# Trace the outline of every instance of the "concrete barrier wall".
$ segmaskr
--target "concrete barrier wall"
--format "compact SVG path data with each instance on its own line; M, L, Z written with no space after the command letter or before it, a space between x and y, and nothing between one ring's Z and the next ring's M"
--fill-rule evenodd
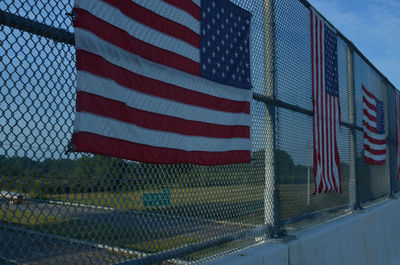
M274 243L268 243L249 248L222 258L206 263L209 265L224 264L235 265L265 265L269 264L274 265L336 265L341 264L358 265L371 265L400 264L400 200L388 200L378 205L370 207L364 210L355 212L334 220L309 229L293 233L295 239L286 242Z

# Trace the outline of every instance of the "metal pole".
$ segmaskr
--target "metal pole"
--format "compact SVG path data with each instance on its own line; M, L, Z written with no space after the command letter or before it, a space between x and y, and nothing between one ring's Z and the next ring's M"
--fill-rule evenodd
M349 130L349 185L349 204L350 208L360 209L357 180L356 167L356 158L357 156L355 147L356 143L356 128L352 126ZM350 125L356 125L355 111L354 72L354 58L353 51L352 47L346 46L347 77L347 83L349 115L349 121Z
M383 78L382 83L383 98L384 106L384 111L385 131L387 141L386 148L386 161L384 167L384 176L388 176L389 177L387 185L389 186L389 196L392 197L394 193L394 188L391 174L390 169L391 162L390 159L390 155L391 145L389 139L390 139L389 126L389 110L390 112L388 101L388 87L384 79Z
M278 237L282 235L279 212L278 190L276 168L276 130L275 105L266 105L265 126L266 139L265 152L265 178L264 201L264 225L272 227L273 231L271 231L272 237ZM263 25L264 47L264 73L265 77L264 82L264 92L266 97L275 101L275 82L275 35L274 28L275 24L274 19L274 0L264 0L263 5Z
M73 45L75 44L74 37L73 33L67 31L63 29L58 29L51 26L47 25L16 15L0 10L0 24L31 33L53 40L57 42L62 42L66 44Z

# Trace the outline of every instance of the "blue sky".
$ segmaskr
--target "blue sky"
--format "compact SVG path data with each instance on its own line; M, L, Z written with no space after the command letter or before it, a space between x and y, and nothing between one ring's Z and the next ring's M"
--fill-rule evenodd
M400 0L309 0L310 3L318 10L343 34L356 45L359 50L391 81L393 85L400 89Z

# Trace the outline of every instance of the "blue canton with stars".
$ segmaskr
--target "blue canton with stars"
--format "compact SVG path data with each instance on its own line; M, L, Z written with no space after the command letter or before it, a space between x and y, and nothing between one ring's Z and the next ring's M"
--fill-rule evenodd
M385 132L384 115L384 106L382 101L378 100L376 100L376 123L378 134L384 134Z
M338 78L338 66L337 43L337 35L335 31L331 30L329 26L325 25L324 28L324 35L325 57L325 83L326 81L325 87L328 94L332 96L339 97Z
M235 87L246 89L251 89L250 70L250 24L251 14L247 11L235 5L227 0L201 0L202 11L201 20L201 49L200 53L201 69L201 76L210 80Z

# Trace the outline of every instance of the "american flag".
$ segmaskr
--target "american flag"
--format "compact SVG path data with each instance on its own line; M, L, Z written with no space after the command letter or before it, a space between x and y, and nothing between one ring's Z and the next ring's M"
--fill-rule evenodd
M249 162L251 158L250 127L251 123L250 106L252 95L250 77L250 14L227 0L205 1L147 0L76 0L74 8L77 18L74 23L75 29L77 77L77 111L72 139L75 151L101 154L149 163L190 163L209 165Z
M396 124L396 165L397 179L400 180L400 113L399 115L400 107L400 95L399 91L396 90L395 93L395 104L396 112L395 110Z
M341 192L340 160L337 140L340 128L340 121L341 117L339 97L338 78L337 37L336 31L327 24L316 11L311 8L310 12L311 16L311 35L312 69L313 103L313 127L314 161L315 193L330 192Z
M366 162L373 165L381 165L385 164L386 156L386 139L384 119L384 109L383 102L377 99L375 95L368 90L362 85L363 97L363 119L364 141L364 157Z

